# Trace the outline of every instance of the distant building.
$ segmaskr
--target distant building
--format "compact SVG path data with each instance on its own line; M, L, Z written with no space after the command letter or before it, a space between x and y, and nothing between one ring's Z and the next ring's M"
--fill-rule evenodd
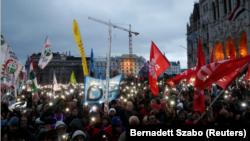
M233 51L237 59L238 58L243 57L249 55L250 53L250 12L246 10L250 10L250 0L199 0L199 2L194 4L194 9L189 18L189 22L187 25L187 58L188 62L187 64L188 68L193 68L196 64L197 60L198 38L194 40L189 40L190 35L193 33L201 36L201 40L206 64L210 64L210 56L213 49L213 60L216 61L226 60L229 59L232 46L236 49ZM237 17L236 21L230 21L228 20L230 16L233 12L237 5L239 5L243 8L247 9Z
M181 69L181 73L187 70L188 69Z
M33 57L34 66L38 82L38 84L52 84L54 71L55 70L57 81L59 83L65 84L69 83L71 74L74 71L77 83L84 83L84 76L81 57L76 57L72 56L66 54L61 54L57 53L53 53L53 58L49 64L42 70L38 67L38 63L41 55L41 53L36 54L32 54L31 57ZM128 75L132 71L134 76L138 75L140 68L146 60L141 56L139 57L133 53L132 58L132 64L129 63L129 54L124 54L120 56L110 57L110 71L109 76L112 77L115 73L116 75L123 74L125 74L123 78L127 78L127 73ZM106 57L96 57L95 60L95 68L94 77L98 79L98 66L99 66L102 76L103 79L106 79L106 74L107 62ZM90 57L86 56L87 66L90 74L91 65L90 64ZM28 63L26 60L25 66L26 70L28 66Z
M49 64L45 68L41 70L38 66L39 58L40 60L41 53L36 54L32 54L31 57L33 57L33 61L36 74L37 78L38 84L52 84L54 71L55 69L55 72L58 84L59 83L65 84L69 83L72 71L73 73L73 70L76 78L76 82L79 83L84 83L84 77L82 63L81 57L78 57L70 56L70 52L68 57L66 52L66 54L60 54L57 52L58 53L53 53L53 58ZM90 57L86 57L87 65L90 72ZM26 60L25 66L26 70L28 66L28 63Z
M170 64L169 68L164 71L165 72L161 74L160 77L165 76L163 75L173 77L180 73L181 73L181 69L180 62L178 61L176 62L170 62L171 66Z

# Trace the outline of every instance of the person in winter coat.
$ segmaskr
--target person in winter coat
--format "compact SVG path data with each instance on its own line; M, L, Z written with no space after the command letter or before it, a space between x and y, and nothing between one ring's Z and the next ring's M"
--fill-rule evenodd
M112 118L112 122L110 126L104 129L103 131L106 131L111 137L110 141L111 140L118 141L121 134L125 131L126 131L126 128L122 126L122 122L119 116L116 116Z
M68 133L66 133L67 126L66 126L64 122L60 121L57 121L55 127L56 131L57 129L58 135L58 140L61 141L62 139L66 141L66 140L68 137Z
M97 112L91 112L90 115L90 124L86 127L84 128L90 136L91 139L93 139L96 134L101 131L101 129L104 125L101 124L100 114Z
M77 118L75 118L70 124L69 126L71 127L71 131L68 135L67 141L72 141L73 136L74 134L77 130L81 130L85 133L86 137L86 140L90 140L90 138L89 134L85 131L83 131L83 128L81 120Z
M189 120L185 123L182 125L206 125L206 123L202 120L203 119L199 117L201 117L201 112L199 111L193 111L192 114L192 116L190 120Z
M78 108L76 107L72 107L71 110L71 115L64 120L64 122L67 126L68 125L76 118L79 118L80 120L80 116L78 115L79 111L78 113ZM70 132L71 130L71 129L69 126L67 129L67 132Z
M79 130L75 131L75 133L73 135L72 140L75 141L86 141L86 135L83 131Z
M20 128L18 127L19 119L16 117L12 117L8 124L8 126L4 129L2 129L0 130L4 130L2 134L2 136L6 136L8 140L21 139L27 140L31 140L31 135L27 128L23 128L23 130L17 130Z
M52 128L55 128L55 125L57 121L61 121L65 120L66 117L65 116L62 112L62 108L60 106L56 106L55 109L55 113L53 117L52 118L53 121Z
M115 116L116 112L117 111L113 108L110 108L109 112L108 110L108 117L111 119Z

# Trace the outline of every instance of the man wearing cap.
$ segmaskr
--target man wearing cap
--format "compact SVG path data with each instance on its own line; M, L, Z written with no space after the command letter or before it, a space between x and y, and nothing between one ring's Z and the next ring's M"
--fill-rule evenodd
M79 130L75 131L75 133L73 135L72 140L75 141L86 141L86 135L83 131Z
M155 116L158 121L162 121L164 117L164 115L161 111L160 113L160 106L158 104L154 104L152 107L152 109L151 114Z
M112 118L112 120L111 125L103 130L104 131L105 131L111 136L111 140L118 141L121 134L125 131L126 131L126 128L122 126L122 122L119 116L116 116Z
M24 128L23 130L17 130L19 129L18 126L19 121L17 117L12 117L8 124L7 128L4 129L6 130L4 130L2 135L5 135L6 133L8 140L19 139L30 140L31 138L30 131L29 133L28 129Z
M201 112L199 111L194 111L193 110L191 119L184 123L183 125L206 125L206 123L202 120L201 116Z

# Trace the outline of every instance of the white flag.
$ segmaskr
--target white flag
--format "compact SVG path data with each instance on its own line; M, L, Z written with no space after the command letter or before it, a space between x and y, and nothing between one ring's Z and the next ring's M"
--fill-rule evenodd
M12 77L14 76L11 74L14 74L15 80L16 83L17 81L17 77L18 79L19 75L23 68L23 65L22 64L10 47L9 46L7 53L6 52L6 57L4 65L5 71L3 76L4 78L4 84L10 87L11 85Z
M4 65L5 67L5 63L6 55L8 50L8 46L1 32L1 81L3 81L3 76L5 72L5 68Z
M55 71L54 71L53 84L52 83L53 87L53 91L58 91L59 89L59 84L58 86L57 81Z
M11 105L16 103L16 98L17 96L15 86L15 77L13 73L12 76L12 83L10 87L10 92L8 96L9 106L8 104L9 108Z
M45 41L45 45L41 54L41 55L38 65L41 69L44 69L52 59L53 58L53 54L51 50L51 47L48 36L47 37Z

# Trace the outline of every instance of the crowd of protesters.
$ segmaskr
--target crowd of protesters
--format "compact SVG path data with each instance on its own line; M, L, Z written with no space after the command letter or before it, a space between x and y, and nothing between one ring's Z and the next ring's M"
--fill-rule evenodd
M204 115L199 111L193 111L194 104L193 99L194 91L192 86L184 85L178 85L173 89L165 84L159 85L159 94L153 95L147 83L145 87L138 87L138 93L132 95L122 89L132 84L128 82L120 86L121 88L118 93L117 99L112 100L109 104L109 109L108 113L104 113L104 104L85 105L83 97L76 88L73 94L63 97L59 97L53 100L48 95L39 93L39 99L34 98L30 99L24 99L28 102L26 110L20 113L12 112L8 109L8 103L3 100L1 102L1 141L17 141L22 140L29 141L90 141L95 140L112 141L126 141L126 129L131 125L140 125L144 126L151 125L235 125L239 126L244 125L250 125L250 88L247 88L244 83L239 82L238 87L234 82L225 91L217 85L213 85L211 89L205 89L204 92L206 111ZM211 108L208 108L214 100L215 101Z

